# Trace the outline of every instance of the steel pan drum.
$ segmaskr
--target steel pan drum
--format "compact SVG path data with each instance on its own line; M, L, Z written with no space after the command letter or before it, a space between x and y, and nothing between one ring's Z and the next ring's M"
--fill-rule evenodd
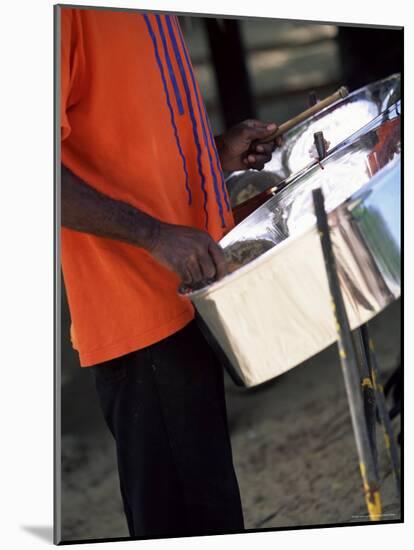
M324 109L319 113L293 128L283 136L284 144L274 152L271 160L261 172L253 170L234 172L225 180L229 190L231 202L234 208L249 199L272 187L276 187L287 178L303 169L313 162L310 150L313 144L313 134L318 131L323 131L325 138L329 143L330 150L345 140L400 99L400 75L396 74L387 78L371 84L353 92L343 99ZM252 206L258 207L257 200Z
M318 165L293 178L287 187L268 201L226 235L220 243L227 255L237 258L238 251L251 245L253 259L247 257L247 263L223 279L189 294L213 344L226 359L229 370L236 382L245 386L254 386L277 376L299 364L336 341L336 333L327 278L313 211L312 189L322 186L345 304L352 329L361 325L383 309L400 295L400 120L398 104L369 123L353 140L346 140Z

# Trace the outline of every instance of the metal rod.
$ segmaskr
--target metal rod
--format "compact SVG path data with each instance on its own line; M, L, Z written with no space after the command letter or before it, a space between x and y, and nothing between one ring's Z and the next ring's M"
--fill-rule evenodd
M378 479L375 469L375 464L370 443L360 383L360 379L352 337L338 276L332 246L322 190L320 188L313 190L313 201L329 285L338 339L338 348L348 401L359 460L360 472L362 477L365 500L371 521L378 521L381 517L381 500Z
M319 161L323 160L326 156L327 155L326 142L322 131L319 131L314 133L314 141L319 160Z
M368 324L365 324L360 327L361 336L370 367L376 399L379 417L382 425L385 444L389 457L396 486L397 495L400 499L401 491L400 464L398 450L394 432L385 400L381 378L381 374L379 368L377 360L373 341L369 334Z

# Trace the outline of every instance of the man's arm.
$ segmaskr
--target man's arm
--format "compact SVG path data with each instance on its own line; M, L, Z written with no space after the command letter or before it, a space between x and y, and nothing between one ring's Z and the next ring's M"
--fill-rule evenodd
M189 285L195 284L205 279L220 279L228 272L223 252L207 232L188 227L164 223L127 203L113 199L106 195L98 192L62 165L61 178L61 209L62 225L70 229L125 242L142 248L149 252L163 265L178 275L184 284Z

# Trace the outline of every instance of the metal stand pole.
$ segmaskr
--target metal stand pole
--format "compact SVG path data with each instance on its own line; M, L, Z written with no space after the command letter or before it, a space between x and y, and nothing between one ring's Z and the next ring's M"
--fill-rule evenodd
M360 375L360 382L361 386L368 432L374 463L376 475L379 480L378 454L377 449L376 426L377 422L376 409L376 399L374 385L371 374L370 363L366 351L363 338L359 328L353 332L355 348L359 357Z
M313 201L325 264L327 273L336 325L339 352L355 438L366 503L371 521L378 521L381 517L381 502L378 479L376 473L375 462L371 447L360 383L360 377L351 332L337 273L335 258L333 253L322 190L319 188L313 191Z
M380 420L382 425L385 444L389 457L395 481L397 494L399 499L401 492L400 464L397 446L393 428L387 408L383 391L383 387L381 379L381 374L378 365L373 342L369 334L368 324L364 324L359 329L365 352L367 358L375 393L376 403Z

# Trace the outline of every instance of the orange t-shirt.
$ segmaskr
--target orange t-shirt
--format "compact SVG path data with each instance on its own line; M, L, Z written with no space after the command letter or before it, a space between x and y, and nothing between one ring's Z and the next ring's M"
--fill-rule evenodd
M61 162L89 185L112 198L124 201L165 222L190 226L208 231L216 241L234 225L217 152L205 109L176 16L120 11L61 8ZM63 228L61 232L62 267L72 321L72 343L79 352L82 367L90 366L150 345L165 338L185 326L195 316L191 302L177 293L179 278L162 266L143 249L117 241Z

